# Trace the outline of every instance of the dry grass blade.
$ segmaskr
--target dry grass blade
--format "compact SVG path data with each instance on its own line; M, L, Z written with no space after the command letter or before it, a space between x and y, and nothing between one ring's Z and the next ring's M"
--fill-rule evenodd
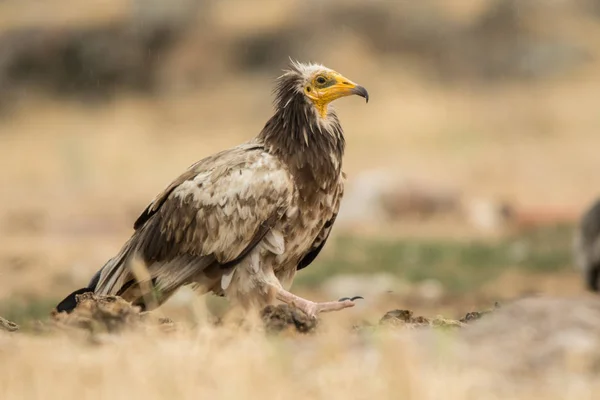
M154 310L159 307L159 303L156 294L155 289L152 284L152 278L150 273L145 265L138 257L134 257L130 262L129 267L138 283L148 309Z

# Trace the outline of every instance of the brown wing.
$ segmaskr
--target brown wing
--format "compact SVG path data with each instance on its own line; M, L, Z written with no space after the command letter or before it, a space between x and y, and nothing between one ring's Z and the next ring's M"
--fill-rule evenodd
M337 198L335 206L334 204L333 216L326 222L314 241L309 250L303 257L298 264L296 269L300 270L311 264L316 258L323 248L329 236L336 218L338 214L344 191L344 183L346 176L342 171L342 176L338 185L337 191Z
M161 192L154 199L145 209L134 223L134 229L136 230L143 226L157 211L175 188L176 188L185 181L193 179L198 172L203 170L211 168L211 164L220 159L222 162L228 158L228 154L231 150L226 150L201 160L193 164L181 175L171 183ZM261 150L264 148L260 145L254 144L248 144L232 150L241 150L248 152L255 150Z
M126 266L129 259L138 254L144 262L156 284L163 290L167 291L186 283L193 276L215 262L225 266L232 266L256 245L282 215L290 204L293 191L293 180L277 159L267 153L260 146L245 145L220 153L196 163L163 191L147 208L135 224L136 231L113 264L108 264L103 268L96 292L103 294L118 293L121 287L132 277Z

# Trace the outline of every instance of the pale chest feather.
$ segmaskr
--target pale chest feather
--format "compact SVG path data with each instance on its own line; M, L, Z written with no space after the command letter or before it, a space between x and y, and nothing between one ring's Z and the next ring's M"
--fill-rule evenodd
M340 181L333 191L328 192L322 191L314 192L309 201L304 201L296 194L292 202L292 207L290 207L284 216L276 226L275 229L282 233L285 245L285 249L283 254L277 256L277 264L295 263L309 250L326 223L330 220L337 211L342 193Z

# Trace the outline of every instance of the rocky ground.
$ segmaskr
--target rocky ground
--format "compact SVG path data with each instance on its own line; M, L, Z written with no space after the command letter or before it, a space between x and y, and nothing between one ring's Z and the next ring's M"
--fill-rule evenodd
M171 328L176 325L171 319L154 315L150 312L142 312L139 307L135 306L118 296L103 296L90 293L77 295L78 306L70 313L53 311L47 321L36 321L36 327L45 329L56 328L75 328L95 333L115 333L138 328L142 326L160 326L164 328ZM383 315L376 326L367 323L353 327L357 330L378 327L415 328L431 328L462 327L471 322L477 320L499 308L500 304L496 303L494 308L489 310L470 312L459 320L447 319L440 316L433 317L417 316L410 310L392 310ZM302 334L312 334L317 333L320 319L312 319L301 311L284 304L274 306L267 306L260 313L261 320L266 331L270 333L290 332ZM7 331L19 331L19 325L0 317L0 327ZM215 327L220 325L224 322L218 318L213 321Z
M75 328L84 330L94 333L116 333L145 326L173 327L175 323L169 318L155 316L150 312L142 312L139 307L133 305L118 296L102 296L89 293L78 295L78 306L70 313L53 311L47 321L37 321L37 328ZM317 332L320 319L312 319L301 311L284 304L274 306L267 306L261 311L260 316L266 330L271 333L292 332L303 334L311 334ZM381 317L378 326L382 326L402 328L441 327L461 327L493 311L469 312L460 320L446 319L439 316L431 318L420 316L415 316L413 310L391 310ZM19 331L19 325L0 317L0 327L7 331ZM357 330L374 327L366 324L354 326ZM213 325L218 326L223 322L217 318ZM500 307L497 303L495 308Z

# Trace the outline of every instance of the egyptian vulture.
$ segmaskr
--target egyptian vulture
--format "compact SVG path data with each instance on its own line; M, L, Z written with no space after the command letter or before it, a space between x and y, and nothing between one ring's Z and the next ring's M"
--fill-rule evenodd
M109 260L93 277L87 287L73 292L56 307L57 311L72 311L76 306L76 294L93 292L99 295L118 295L145 310L154 308L145 299L141 284L132 270L132 261L142 262L146 269L159 306L183 285L190 285L200 294L211 293L228 298L231 303L240 305L246 310L259 309L278 300L298 308L313 318L322 312L340 310L355 305L351 299L318 303L296 296L288 291L297 272L312 263L326 243L339 209L344 188L345 174L341 171L345 140L339 120L330 103L343 96L358 95L368 100L367 90L333 70L321 65L292 62L288 69L278 78L275 89L275 112L255 138L247 142L204 158L192 165L155 197L134 223L134 232L115 257Z

